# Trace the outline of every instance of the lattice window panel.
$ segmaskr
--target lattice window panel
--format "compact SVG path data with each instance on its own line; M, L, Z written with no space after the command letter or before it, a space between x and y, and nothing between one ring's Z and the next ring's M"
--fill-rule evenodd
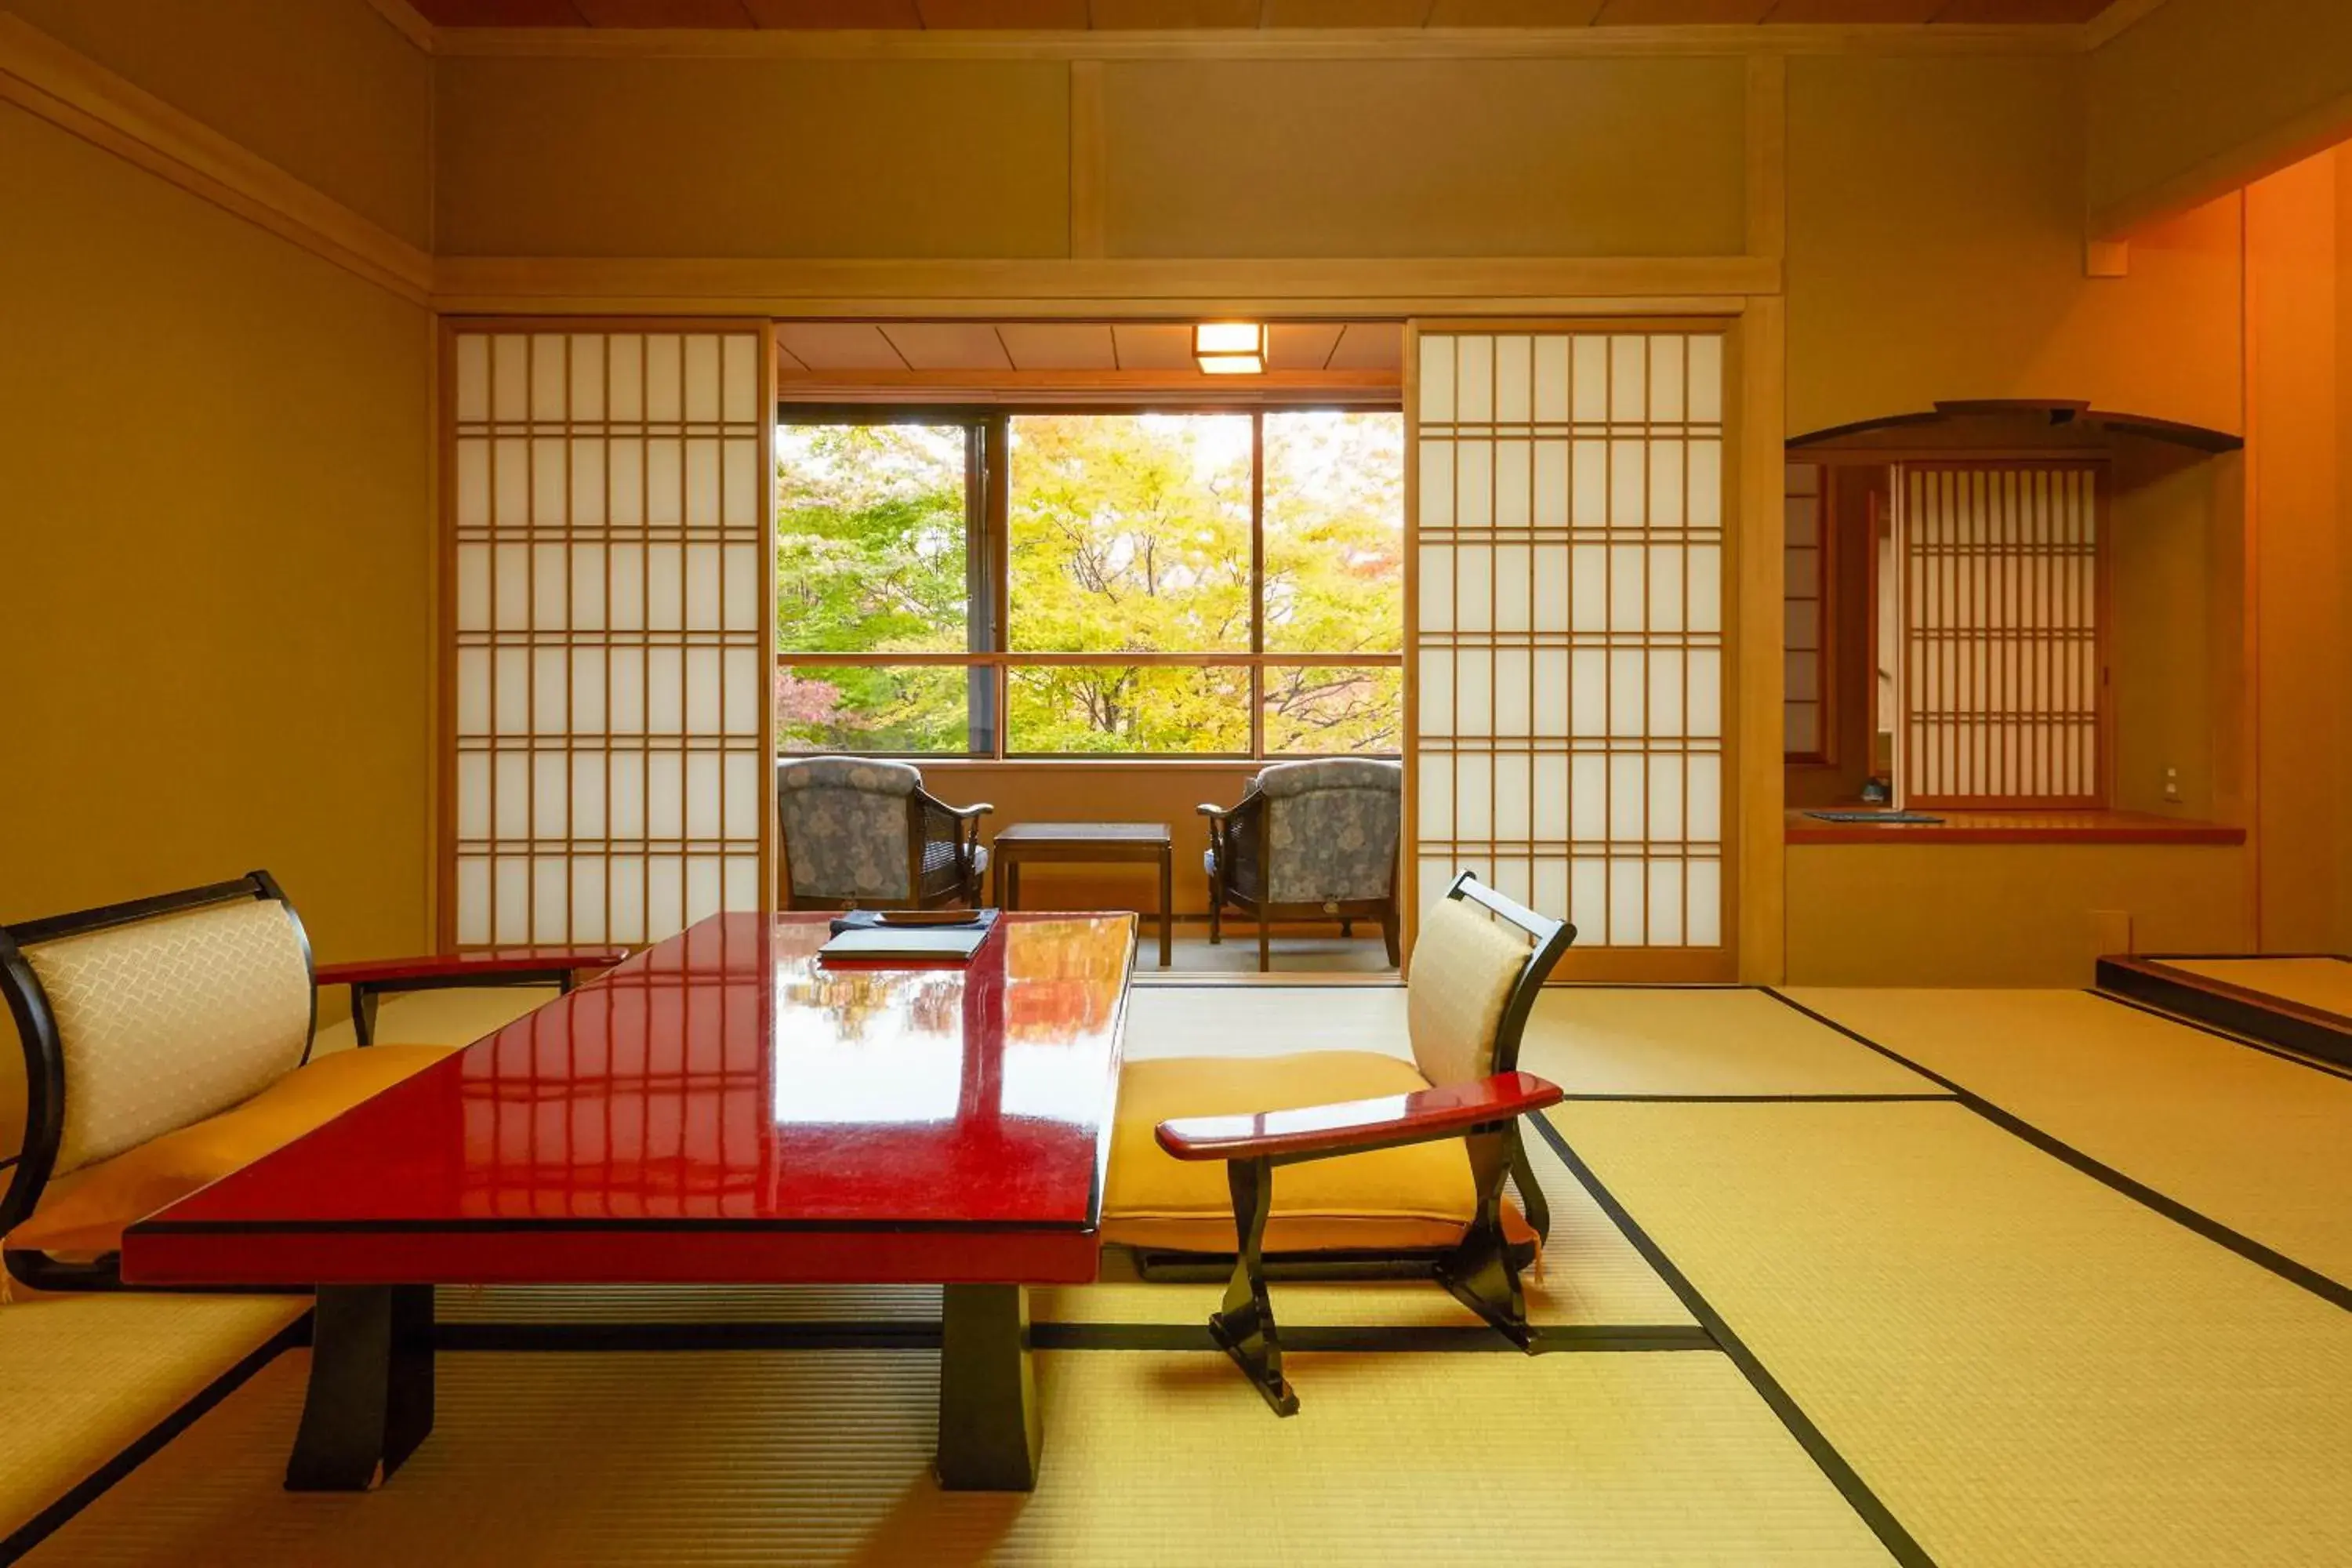
M1413 799L1412 895L1425 906L1462 869L1580 928L1578 948L1721 948L1724 940L1724 353L1717 331L1422 331L1415 363L1413 700L1409 735Z
M759 910L766 904L763 830L770 791L767 573L763 559L771 483L763 326L692 324L667 331L593 331L461 327L447 336L450 725L445 937L462 946L578 941L655 942L719 909Z
M1923 805L2095 805L2103 802L2102 476L2092 465L1908 465L1898 473L1904 570L1904 784L1906 802Z
M1825 495L1825 470L1818 464L1791 464L1787 466L1784 497L1784 753L1790 760L1820 761L1825 757L1827 745L1827 565L1830 555Z

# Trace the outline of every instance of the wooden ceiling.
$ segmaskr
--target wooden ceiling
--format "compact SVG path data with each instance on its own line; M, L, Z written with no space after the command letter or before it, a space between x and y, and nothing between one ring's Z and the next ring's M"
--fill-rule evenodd
M2107 8L2112 0L411 0L416 10L438 26L459 27L572 27L723 29L1148 30L1305 28L1552 27L1606 26L1810 24L2073 25L2086 22Z
M1192 354L1190 322L783 322L777 327L781 372L988 373L1179 373L1186 378L1198 374ZM1285 373L1401 372L1402 336L1399 322L1275 322L1270 332L1269 371Z

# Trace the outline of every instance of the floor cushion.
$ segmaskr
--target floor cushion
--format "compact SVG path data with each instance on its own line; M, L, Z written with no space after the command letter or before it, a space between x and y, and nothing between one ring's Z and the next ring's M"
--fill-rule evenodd
M7 1249L84 1256L117 1251L125 1226L236 1171L452 1053L444 1046L385 1045L319 1057L242 1104L60 1178L47 1186L33 1213L5 1239Z
M1156 1123L1176 1117L1259 1112L1409 1093L1430 1087L1412 1063L1377 1052L1317 1051L1271 1058L1168 1058L1129 1061L1122 1070L1102 1224L1103 1239L1132 1247L1231 1254L1237 1243L1225 1163L1177 1161L1157 1146ZM1269 1252L1366 1249L1384 1251L1444 1247L1457 1242L1473 1215L1474 1191L1465 1143L1454 1139L1277 1167L1265 1247ZM1517 1241L1533 1233L1507 1205L1507 1228Z

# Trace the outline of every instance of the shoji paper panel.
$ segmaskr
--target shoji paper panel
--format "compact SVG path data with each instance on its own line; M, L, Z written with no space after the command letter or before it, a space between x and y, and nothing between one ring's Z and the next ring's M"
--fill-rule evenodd
M452 760L446 935L461 945L658 940L714 911L763 908L762 840L769 785L767 583L763 566L771 424L762 326L697 324L678 330L617 332L458 328L447 337Z
M1897 486L1902 500L1906 800L1916 805L2096 805L2104 797L2100 750L2103 684L2098 605L2102 597L2098 470L2087 466L1907 467Z
M1564 328L1538 332L1426 331L1418 335L1414 414L1416 612L1411 633L1414 701L1410 732L1416 895L1425 904L1462 869L1579 927L1578 949L1718 949L1725 944L1726 469L1723 337L1712 331L1626 332Z

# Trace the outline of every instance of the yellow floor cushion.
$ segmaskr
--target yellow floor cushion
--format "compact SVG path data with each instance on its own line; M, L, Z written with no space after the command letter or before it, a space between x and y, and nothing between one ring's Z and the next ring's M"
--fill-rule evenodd
M1153 1134L1158 1121L1183 1116L1257 1112L1409 1093L1430 1087L1412 1063L1374 1052L1318 1051L1275 1058L1180 1058L1131 1061L1122 1070L1102 1225L1103 1239L1133 1247L1228 1254L1237 1246L1225 1163L1178 1161L1160 1150ZM1434 1248L1455 1243L1473 1215L1474 1193L1465 1144L1456 1139L1280 1166L1275 1172L1273 1206L1265 1245L1267 1252ZM1512 1210L1506 1226L1516 1240L1533 1234Z
M119 1250L122 1228L266 1154L450 1054L451 1047L389 1045L322 1056L233 1109L58 1179L45 1189L34 1213L5 1237L6 1248L82 1256Z
M461 1047L473 1043L558 997L554 984L530 986L475 986L441 988L387 994L379 998L374 1037L379 1044L415 1044ZM320 1026L313 1050L313 1058L352 1047L354 1041L348 1019Z

